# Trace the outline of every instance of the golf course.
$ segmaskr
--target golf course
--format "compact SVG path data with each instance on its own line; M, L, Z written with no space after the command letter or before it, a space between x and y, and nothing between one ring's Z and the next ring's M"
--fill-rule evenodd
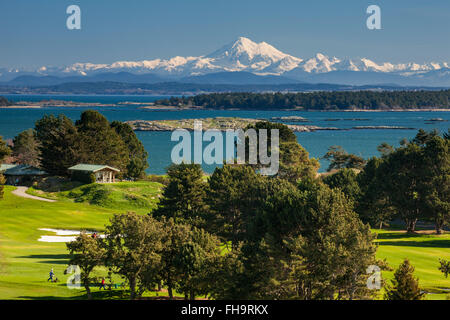
M4 198L0 203L0 299L84 299L85 295L82 289L69 289L66 284L69 275L64 275L68 260L68 253L64 242L52 242L38 241L43 236L55 236L55 232L41 229L72 230L87 230L101 233L113 213L132 211L143 214L152 210L164 185L154 182L123 182L110 185L85 185L72 190L52 193L45 193L32 189L27 192L56 201L48 202L24 198L11 193L16 187L6 186ZM446 299L450 294L450 278L446 279L438 269L439 259L450 259L450 234L436 235L426 231L419 231L411 236L401 230L374 230L378 235L378 245L377 258L386 260L394 270L407 257L415 268L415 274L419 279L420 286L427 292L426 299ZM121 292L121 288L108 292L99 292L97 288L93 288L94 298L110 298L113 293ZM53 267L58 283L47 282L48 274ZM383 279L389 282L393 275L393 271L382 271ZM102 276L106 276L106 270L98 270ZM120 283L122 279L114 278L115 282Z
M154 182L129 183L125 182L107 186L97 185L103 189L101 206L89 204L88 199L84 202L76 202L61 195L59 200L53 203L24 198L11 194L15 187L6 186L4 198L0 203L0 299L54 299L75 297L82 298L83 294L80 290L69 290L66 285L68 275L64 275L64 271L67 267L68 257L65 242L43 242L37 240L44 235L54 236L55 232L43 231L38 229L88 230L101 232L113 214L130 211L143 212L151 211L146 207L137 208L133 201L126 200L134 195L134 199L145 195L149 198L155 197L154 206L162 185ZM53 268L59 282L55 283L47 282L49 271ZM114 210L107 206L115 206ZM151 207L152 202L146 204Z

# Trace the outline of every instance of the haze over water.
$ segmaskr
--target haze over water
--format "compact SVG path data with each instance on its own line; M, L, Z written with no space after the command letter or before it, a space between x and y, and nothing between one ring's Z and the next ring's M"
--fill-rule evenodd
M415 130L374 129L333 131L323 131L296 133L299 143L309 152L311 157L319 158L323 156L331 145L340 145L348 152L356 154L366 158L379 155L376 147L384 141L397 147L402 138L412 139L419 128L429 130L437 128L441 133L448 130L450 123L450 112L314 112L280 111L192 110L174 111L139 109L139 105L124 105L120 107L76 107L52 107L37 109L0 109L0 135L7 139L11 139L21 131L34 127L34 123L46 114L63 114L76 121L84 110L91 109L101 112L109 121L186 119L190 118L235 117L265 119L269 120L273 117L292 116L301 116L311 121L305 124L323 127L335 127L345 129L349 129L356 126L397 126L417 129ZM142 132L135 132L149 154L149 166L148 173L161 174L165 173L165 168L171 163L170 156L172 148L178 143L170 141L171 132ZM145 103L153 101L164 97L148 96L111 96L39 95L4 95L8 100L17 101L37 101L48 99L111 104L125 101ZM325 160L321 160L320 172L326 171L328 165ZM441 118L448 121L444 122L431 122L425 121L434 118ZM214 166L204 166L204 170L209 173L213 172ZM341 119L336 122L329 119Z

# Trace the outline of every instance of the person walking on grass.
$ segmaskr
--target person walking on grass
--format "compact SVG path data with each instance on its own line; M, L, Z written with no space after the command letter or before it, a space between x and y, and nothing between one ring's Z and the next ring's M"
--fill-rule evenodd
M102 278L101 284L99 289L100 291L103 287L104 290L106 290L105 279L106 278Z
M54 280L53 281L54 274L53 267L49 273L49 277L47 281L49 281L53 282Z

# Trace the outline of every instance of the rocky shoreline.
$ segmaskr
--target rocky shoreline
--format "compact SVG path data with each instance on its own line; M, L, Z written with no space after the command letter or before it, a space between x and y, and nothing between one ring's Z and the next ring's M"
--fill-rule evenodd
M194 131L194 121L201 121L201 128L203 131L212 129L221 131L243 129L247 128L249 125L253 125L257 122L264 121L268 121L265 119L255 119L231 117L218 117L214 118L192 119L168 120L139 120L125 121L131 126L134 131L172 131L178 129L182 129ZM354 126L350 128L324 127L313 125L285 124L286 126L295 132L335 131L358 130L416 130L416 128L397 126Z
M136 131L172 131L178 129L194 130L194 121L202 121L202 130L213 129L223 131L231 129L233 130L244 129L250 125L254 124L261 121L268 121L264 119L234 118L218 117L216 118L194 119L168 120L157 120L153 121L145 120L135 120L126 122ZM288 127L295 132L311 132L321 130L344 130L334 127L322 127L311 125L301 125L287 124Z

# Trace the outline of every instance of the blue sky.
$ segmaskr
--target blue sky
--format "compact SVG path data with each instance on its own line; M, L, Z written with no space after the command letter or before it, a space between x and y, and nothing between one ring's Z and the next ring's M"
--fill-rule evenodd
M224 1L210 0L38 0L0 0L0 67L34 67L44 65L63 65L78 62L109 63L119 60L136 60L207 54L243 35L257 42L266 41L282 51L301 58L309 57L319 52L340 57L367 57L377 62L388 61L396 63L414 61L420 63L432 61L450 61L450 0L390 0L386 1L344 0L317 0L313 1L291 0L230 0ZM72 4L80 5L82 12L82 30L69 31L66 27L66 8ZM382 30L367 30L365 9L371 4L380 5L382 12Z

